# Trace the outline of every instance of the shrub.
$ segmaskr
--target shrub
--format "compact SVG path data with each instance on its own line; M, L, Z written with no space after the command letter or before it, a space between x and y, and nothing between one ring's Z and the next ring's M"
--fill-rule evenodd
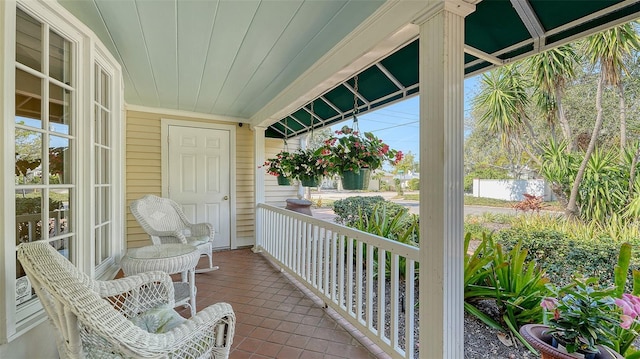
M396 178L395 180L394 178L394 183L396 191L399 196L402 196L404 193L401 183L400 179Z
M473 253L467 253L471 237L468 233L465 238L465 271L464 276L465 294L465 309L493 328L503 327L473 305L479 299L487 299L494 300L500 313L500 320L512 333L516 337L531 350L535 352L517 332L521 325L538 321L542 314L542 309L539 304L541 299L547 295L548 291L546 285L548 279L540 268L535 266L534 262L527 260L527 249L516 244L509 250L503 249L502 245L494 240L491 235L484 235L481 243Z
M601 286L609 286L614 284L613 276L614 267L617 262L619 243L607 238L602 238L594 240L577 240L564 233L552 229L542 230L528 230L521 228L513 228L508 230L504 230L496 234L497 240L508 248L512 248L518 243L522 243L522 247L528 249L527 260L536 262L540 268L544 270L552 282L561 286L567 285L581 277L599 277ZM638 263L637 258L633 263Z
M336 222L347 226L353 227L360 218L361 216L365 218L370 218L376 206L380 204L385 207L388 216L393 217L401 212L406 211L406 208L401 205L386 200L381 196L372 196L368 197L360 196L354 196L339 200L336 200L333 204L334 213L337 215Z
M41 213L41 207L42 197L16 197L16 215L29 214L37 214ZM49 201L49 210L51 211L63 208L63 202L50 198Z
M526 212L530 210L539 213L541 209L542 209L544 205L542 196L537 196L526 193L522 194L525 198L521 201L515 204L514 207L516 211L520 210Z
M413 178L408 181L408 188L411 190L419 190L420 188L420 180L417 178Z

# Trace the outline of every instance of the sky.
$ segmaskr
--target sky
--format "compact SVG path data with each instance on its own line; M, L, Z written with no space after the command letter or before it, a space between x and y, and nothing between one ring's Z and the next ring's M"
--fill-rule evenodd
M419 157L419 96L416 96L359 116L358 117L358 126L361 132L372 132L386 143L392 148L406 153L411 152L418 161ZM476 94L478 87L479 75L465 80L465 117L470 108L470 104L471 100ZM335 131L346 125L352 128L353 124L353 118L330 127Z

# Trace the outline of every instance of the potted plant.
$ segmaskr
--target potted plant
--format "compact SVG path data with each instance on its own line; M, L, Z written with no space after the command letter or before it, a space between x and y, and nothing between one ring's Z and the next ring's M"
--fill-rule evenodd
M396 164L402 159L403 155L401 151L394 150L370 132L366 132L362 135L357 131L345 125L342 129L335 132L336 136L333 135L326 139L321 152L327 157L333 172L341 176L344 189L365 189L368 185L369 177L371 172L381 167L385 161Z
M595 358L623 358L620 354L611 349L614 345L611 339L616 337L616 327L621 325L620 317L621 311L615 300L610 296L611 290L596 290L592 285L594 278L584 282L576 281L569 285L559 289L552 285L548 286L556 297L547 297L542 300L541 305L544 309L543 324L531 324L525 325L520 329L520 333L531 345L542 353L542 358L582 358L588 359Z
M307 149L299 149L291 154L292 177L300 180L301 184L306 187L316 187L322 177L330 174L330 164L327 159L322 154L321 148L317 150Z
M274 158L267 159L261 167L266 168L267 173L277 177L278 183L280 185L290 185L290 180L292 176L293 168L293 159L291 153L283 150L277 154Z

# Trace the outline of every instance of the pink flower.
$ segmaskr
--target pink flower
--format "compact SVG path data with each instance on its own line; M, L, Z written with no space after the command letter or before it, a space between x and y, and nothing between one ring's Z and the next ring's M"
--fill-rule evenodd
M556 298L544 297L540 304L542 306L541 307L547 310L555 310L557 307L558 301Z
M634 311L639 315L640 315L640 298L637 296L628 293L624 293L622 297L624 301L625 300L632 306L633 306Z
M623 299L615 299L615 304L623 310L623 315L625 315L629 316L633 318L637 317L638 314L630 303Z
M621 320L620 327L624 329L629 329L631 325L632 323L633 325L634 320L631 316L623 314L622 316L621 314Z

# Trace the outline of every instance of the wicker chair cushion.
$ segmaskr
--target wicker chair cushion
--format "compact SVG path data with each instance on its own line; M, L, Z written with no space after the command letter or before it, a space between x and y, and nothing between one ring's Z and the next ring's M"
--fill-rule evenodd
M146 330L147 332L156 334L165 333L176 327L186 321L186 319L178 314L173 308L168 305L161 305L161 306L148 310L130 319L133 323L135 325L142 329Z

